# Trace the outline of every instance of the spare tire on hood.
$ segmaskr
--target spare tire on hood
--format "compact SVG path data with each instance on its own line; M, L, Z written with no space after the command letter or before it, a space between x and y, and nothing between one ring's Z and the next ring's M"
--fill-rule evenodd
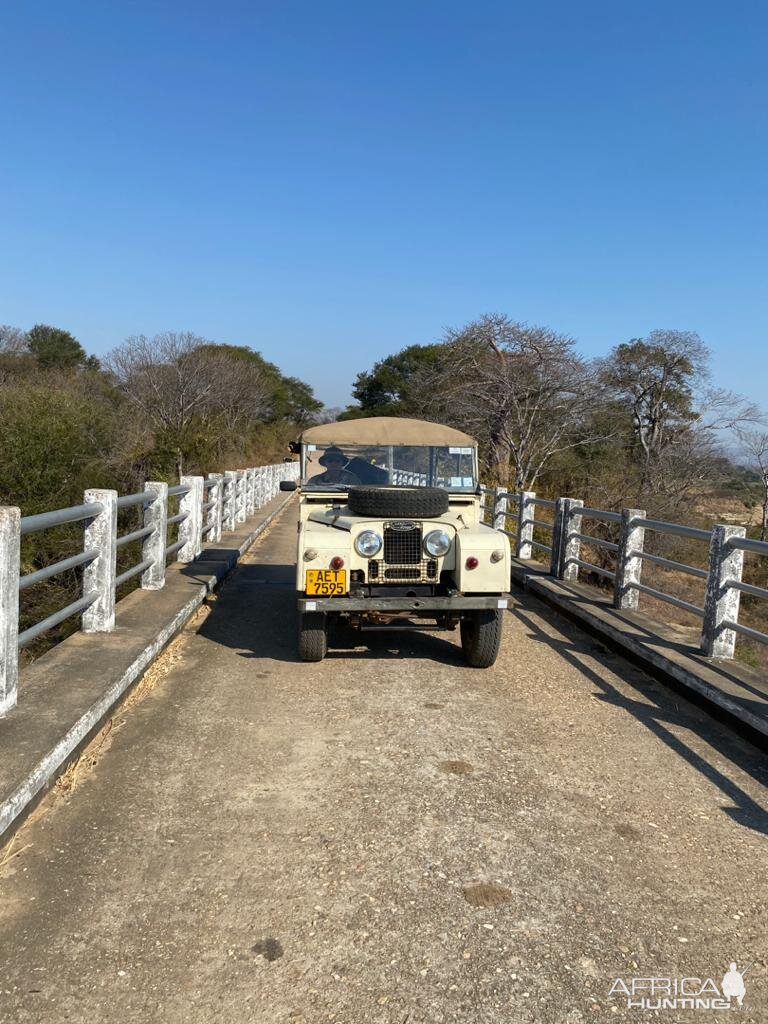
M349 488L348 507L352 513L379 518L412 518L416 519L437 517L448 511L449 503L448 491L438 488L423 487L407 488L391 486L387 487L373 487L353 486Z

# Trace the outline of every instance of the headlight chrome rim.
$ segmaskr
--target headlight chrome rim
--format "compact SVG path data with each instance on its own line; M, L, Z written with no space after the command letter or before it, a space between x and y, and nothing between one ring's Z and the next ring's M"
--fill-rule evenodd
M383 544L383 539L379 534L372 530L363 530L356 538L354 544L356 552L362 557L369 558L373 558L381 551Z
M450 550L451 544L451 538L447 532L443 530L433 530L424 537L424 548L427 554L433 557L442 557Z

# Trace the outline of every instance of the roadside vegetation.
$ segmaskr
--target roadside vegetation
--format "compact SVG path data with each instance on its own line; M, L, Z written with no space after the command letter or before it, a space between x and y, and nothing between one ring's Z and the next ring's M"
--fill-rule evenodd
M177 481L179 475L238 468L283 460L289 440L323 408L307 384L289 376L246 346L216 344L193 334L168 332L152 338L137 336L128 339L100 362L69 332L46 325L36 325L28 331L0 326L0 504L21 506L23 516L82 503L85 488L116 488L121 494L140 491L145 480ZM21 592L21 630L79 596L79 570L73 570ZM82 542L82 528L76 524L27 536L22 545L22 573L28 573L74 553ZM47 648L77 627L77 620L70 620L48 633L30 653ZM121 531L138 527L136 508L125 511ZM120 552L127 565L137 562L134 551Z

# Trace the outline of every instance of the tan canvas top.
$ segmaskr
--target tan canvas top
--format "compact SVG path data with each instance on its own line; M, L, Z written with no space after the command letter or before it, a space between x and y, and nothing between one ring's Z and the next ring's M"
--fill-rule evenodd
M356 444L369 445L397 445L474 446L476 442L472 437L456 429L431 422L416 419L396 417L368 417L323 424L309 428L302 433L300 440L304 443L327 445L333 444L342 445Z

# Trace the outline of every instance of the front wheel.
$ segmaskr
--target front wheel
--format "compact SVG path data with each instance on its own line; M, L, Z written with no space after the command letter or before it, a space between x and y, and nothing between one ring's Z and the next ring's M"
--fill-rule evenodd
M472 667L485 668L492 666L495 662L499 652L502 633L502 613L500 609L479 609L466 612L462 618L460 628L462 647L466 662Z
M323 660L327 653L328 645L328 631L326 614L322 612L302 612L299 616L299 638L298 651L301 661L318 662Z

